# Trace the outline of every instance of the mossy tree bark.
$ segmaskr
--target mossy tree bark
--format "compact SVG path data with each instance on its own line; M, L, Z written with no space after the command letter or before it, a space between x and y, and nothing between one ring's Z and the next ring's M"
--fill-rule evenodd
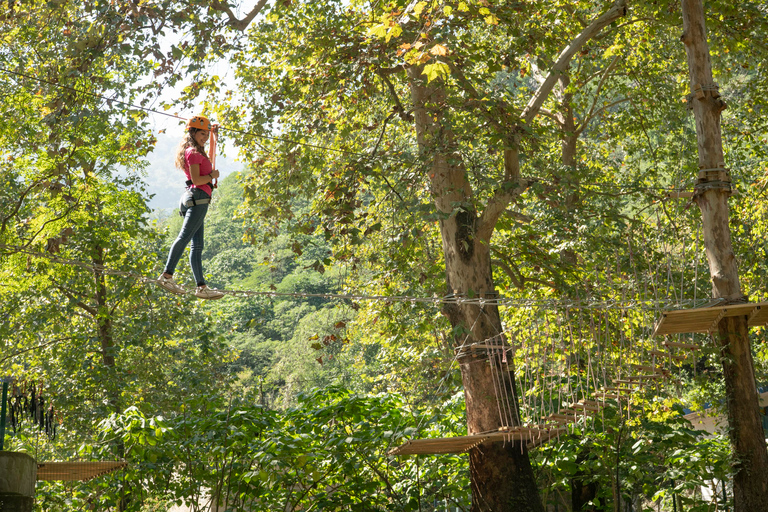
M728 202L729 190L725 169L720 126L720 113L726 107L713 80L705 26L704 10L701 0L682 0L684 32L681 38L686 48L692 92L691 105L695 118L697 134L700 177L695 199L702 213L703 237L711 275L713 297L724 299L727 304L746 301L740 286L737 266L730 235ZM729 433L735 463L734 488L734 507L736 512L768 511L768 454L762 426L746 317L733 317L720 320L718 329L728 411Z
M490 240L499 217L529 184L520 175L519 150L522 135L540 111L544 102L569 67L570 61L583 45L608 25L626 13L626 3L619 1L582 31L562 52L522 112L518 126L509 136L503 153L505 175L502 183L480 211L459 150L445 114L448 110L446 84L440 78L428 83L421 66L409 67L408 76L414 108L414 119L418 144L425 162L431 193L437 210L442 216L440 227L446 270L447 289L458 297L496 298L490 251ZM470 478L473 497L472 512L491 511L544 512L526 447L516 443L487 443L470 450ZM479 353L461 356L460 364L466 404L468 432L474 434L498 430L502 426L520 425L512 362L504 362L501 357ZM502 328L498 308L492 304L472 301L464 304L449 304L443 309L454 329L456 346L501 338Z

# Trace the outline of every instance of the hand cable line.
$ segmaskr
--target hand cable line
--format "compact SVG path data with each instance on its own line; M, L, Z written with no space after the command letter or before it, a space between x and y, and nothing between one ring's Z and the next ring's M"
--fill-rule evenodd
M0 72L25 78L56 87L107 101L109 103L115 103L130 108L184 121L188 121L188 118L133 104L96 93L86 91L70 86L60 84L24 73L19 72L0 67ZM328 151L332 151L365 158L369 157L368 154L350 151L338 148L324 146L273 136L257 134L242 130L220 126L220 129L234 132L258 138L271 140L299 145Z
M672 302L665 300L637 300L626 303L614 300L587 301L576 299L565 300L530 298L520 298L497 296L493 298L479 297L474 295L452 293L442 296L383 295L359 293L319 293L242 290L225 290L219 290L226 295L244 297L249 296L288 299L308 299L315 298L356 301L361 300L388 302L432 304L436 306L442 304L503 306L521 308L536 306L553 308L564 307L589 310L596 309L619 309L634 308L655 311L661 308L678 308L682 306L696 307L695 301ZM16 254L24 254L48 260L53 263L75 266L106 275L134 279L142 283L157 284L158 280L132 270L117 270L104 265L90 263L39 252L23 247L4 244L0 243L0 249L5 251L5 255ZM184 295L194 295L194 290L187 290ZM706 304L709 299L701 299L697 302ZM458 348L466 346L463 342Z
M24 73L7 69L0 65L0 72L29 79L41 83L103 100L110 104L114 103L131 109L138 110L184 121L188 121L188 118L137 105L100 94L86 91L74 87L56 83L48 80ZM364 153L299 141L282 137L259 134L239 129L220 126L219 129L229 131L256 138L292 144L309 148L340 153L365 159L369 159L375 157L370 153ZM689 191L685 188L680 188L637 186L616 186L610 183L577 183L577 187L585 190L589 187L596 187L604 191L608 190L620 195L647 192L660 192L664 194ZM558 181L546 177L526 176L521 176L521 178L531 181L558 183ZM399 154L390 156L380 155L377 160L403 160ZM744 184L750 186L758 181Z

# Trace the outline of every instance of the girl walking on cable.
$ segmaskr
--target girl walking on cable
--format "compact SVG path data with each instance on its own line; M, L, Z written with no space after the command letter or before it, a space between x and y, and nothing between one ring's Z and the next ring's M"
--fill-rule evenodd
M218 139L218 125L212 124L206 117L196 116L188 121L185 136L179 147L175 162L177 167L185 172L187 179L187 189L181 200L180 213L184 218L182 228L170 249L163 273L157 279L158 285L171 292L184 295L185 289L174 281L173 274L186 246L191 243L189 261L196 284L195 296L204 299L219 299L225 295L221 292L206 286L202 265L202 255L204 244L204 220L208 210L213 188L213 180L219 177L219 171L212 169L212 164L203 147L212 131L214 138Z

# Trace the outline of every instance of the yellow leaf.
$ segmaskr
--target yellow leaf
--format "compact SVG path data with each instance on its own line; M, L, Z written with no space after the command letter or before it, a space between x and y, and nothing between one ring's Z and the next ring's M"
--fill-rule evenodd
M440 44L436 44L430 49L429 53L436 56L443 56L447 55L447 48L444 46Z
M490 10L486 7L483 7L479 9L479 13L484 16L490 14Z
M462 1L458 3L458 10L462 12L466 12L470 9L469 8L466 2Z
M397 37L402 34L402 29L399 25L395 25L388 31L385 40L387 42L389 42L392 37Z
M388 28L385 24L381 24L376 26L371 27L368 31L368 35L370 35L379 37L383 37L387 36Z
M490 25L497 25L499 24L499 20L496 16L491 14L485 17L485 22Z
M435 79L441 76L448 76L450 72L450 68L447 64L440 62L436 62L432 64L428 64L424 66L423 74L427 76L428 82L430 82Z
M450 16L452 14L453 8L450 6L444 6L443 11L446 16Z
M427 4L428 3L424 1L420 1L422 2L418 2L414 7L413 10L416 15L420 15Z
M604 57L610 57L619 53L624 47L624 45L620 44L614 44L607 49L604 54Z

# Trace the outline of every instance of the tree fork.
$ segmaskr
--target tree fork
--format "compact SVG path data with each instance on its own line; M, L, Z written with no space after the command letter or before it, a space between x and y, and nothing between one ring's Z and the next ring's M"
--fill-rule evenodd
M720 114L725 106L713 81L702 0L682 0L683 28L681 39L686 49L692 93L690 97L696 123L700 174L695 199L702 213L703 239L710 270L713 297L725 299L727 303L741 302L746 300L741 291L729 227L728 197L730 193L729 179L725 170L720 125ZM746 317L725 318L719 322L718 330L726 392L729 424L729 435L735 460L734 491L734 512L768 512L768 451L763 433Z

